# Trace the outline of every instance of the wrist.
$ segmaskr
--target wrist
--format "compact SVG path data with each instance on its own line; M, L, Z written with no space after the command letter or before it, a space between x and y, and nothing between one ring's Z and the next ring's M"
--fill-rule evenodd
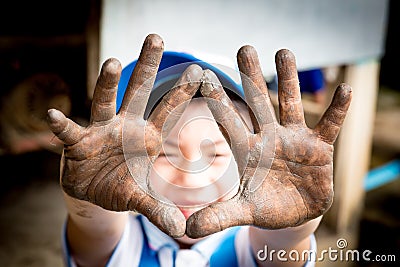
M101 207L91 203L87 201L77 199L70 196L67 193L63 192L69 218L77 227L83 230L87 230L88 233L93 232L97 233L102 232L107 232L112 229L118 224L124 224L127 216L127 212L118 212L106 210Z
M251 227L249 233L250 239L255 241L258 245L267 245L272 248L279 249L289 249L295 247L306 239L308 239L311 234L313 234L319 225L322 218L321 216L309 221L308 221L303 224L298 226L272 230L259 228L255 227Z

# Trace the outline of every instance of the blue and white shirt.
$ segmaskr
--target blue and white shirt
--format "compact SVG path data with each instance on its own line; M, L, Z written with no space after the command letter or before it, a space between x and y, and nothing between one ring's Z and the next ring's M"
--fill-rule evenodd
M249 226L240 226L227 229L209 236L193 245L190 249L180 249L176 241L161 231L142 215L131 214L122 236L107 264L106 267L151 266L169 267L198 266L218 266L257 267L256 262L251 249L248 231ZM77 267L68 250L68 246L66 238L66 224L64 224L63 239L63 250L65 266L72 267ZM315 251L316 247L315 235L311 235L311 250ZM309 267L314 266L314 261L310 261L304 266Z

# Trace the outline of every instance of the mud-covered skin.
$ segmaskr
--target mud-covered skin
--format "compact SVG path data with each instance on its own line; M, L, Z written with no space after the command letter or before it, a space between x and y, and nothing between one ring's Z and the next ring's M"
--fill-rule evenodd
M244 46L239 50L237 58L247 102L253 114L252 118L254 131L250 131L243 123L236 123L241 119L238 112L229 119L223 117L235 108L222 88L216 76L211 72L206 72L201 88L202 95L210 99L208 105L215 118L221 125L235 157L241 177L241 182L239 190L235 197L225 202L215 203L193 214L187 221L187 235L194 238L208 235L236 225L252 225L263 228L276 229L300 225L325 213L331 205L333 198L333 146L343 122L351 100L351 88L344 83L338 86L331 104L315 128L310 130L305 123L295 57L289 50L284 49L277 52L276 57L279 97L279 122L275 115L261 70L257 54L252 46Z
M64 191L69 195L75 198L88 201L109 210L118 211L125 211L132 210L142 213L164 232L173 237L179 237L184 235L186 225L184 216L175 205L168 203L148 194L147 179L152 164L160 152L162 139L177 121L178 117L171 116L166 120L171 111L177 106L189 100L199 88L203 70L197 65L190 65L183 74L177 85L164 99L152 114L146 122L143 118L145 109L154 81L163 52L163 41L158 35L150 34L146 39L136 66L130 80L119 112L115 115L116 105L116 94L121 72L121 66L119 61L115 59L109 59L103 65L96 86L93 98L90 123L88 127L84 128L64 116L60 111L53 109L48 111L48 122L55 135L65 143L61 163L61 184ZM129 145L124 146L124 140L129 140Z
M120 111L116 115L116 93L122 67L117 59L109 59L104 63L97 82L93 99L90 125L84 129L55 109L49 110L48 123L55 135L65 143L61 164L61 185L66 193L75 198L88 201L109 210L119 211L134 210L140 212L163 231L173 237L180 237L186 233L192 237L201 237L235 225L252 225L273 229L299 225L324 213L330 207L333 196L333 145L342 124L351 99L351 88L343 84L338 87L332 103L315 129L308 129L305 123L294 56L287 49L277 52L276 63L279 81L279 100L280 104L279 123L275 116L255 50L249 46L242 47L237 54L239 68L243 75L242 80L248 104L253 112L253 131L248 130L241 122L241 118L220 86L214 74L195 65L190 66L182 76L177 87L168 93L146 122L143 118L144 112L163 52L163 41L159 36L152 34L147 37L127 89ZM219 101L211 101L209 106L216 120L222 124L222 132L227 135L242 178L238 194L232 200L213 204L194 214L187 221L177 207L147 193L147 178L152 164L160 152L162 139L173 127L179 117L169 116L173 109L191 98L201 85L202 94ZM130 146L124 146L124 140L130 140Z

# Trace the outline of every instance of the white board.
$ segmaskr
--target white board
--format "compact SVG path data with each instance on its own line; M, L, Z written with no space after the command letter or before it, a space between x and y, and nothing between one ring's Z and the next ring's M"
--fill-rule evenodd
M210 0L194 1L172 0L168 1L156 0L149 1L111 0L103 0L100 33L100 64L110 57L117 57L124 66L138 57L144 39L148 33L157 33L163 38L166 50L182 51L189 52L203 60L232 67L236 67L236 53L242 45L249 44L256 47L265 75L272 75L275 71L274 55L278 49L287 48L295 53L299 69L356 63L360 61L379 58L383 56L385 44L388 1L384 0L254 0L242 1L238 0L224 1Z

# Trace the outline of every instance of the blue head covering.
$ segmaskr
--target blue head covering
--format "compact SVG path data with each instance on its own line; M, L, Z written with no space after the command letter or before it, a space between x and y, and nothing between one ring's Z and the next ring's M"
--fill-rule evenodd
M163 95L172 88L175 83L187 67L192 64L196 64L200 66L204 69L210 69L216 74L224 88L234 92L244 100L244 93L241 85L235 82L225 73L216 67L210 64L200 60L189 54L180 52L166 51L163 54L155 81L148 103L145 116L146 117L152 108ZM124 94L131 75L137 62L137 59L126 66L122 71L120 80L118 85L117 98L117 113L121 106ZM157 91L157 94L153 93Z

